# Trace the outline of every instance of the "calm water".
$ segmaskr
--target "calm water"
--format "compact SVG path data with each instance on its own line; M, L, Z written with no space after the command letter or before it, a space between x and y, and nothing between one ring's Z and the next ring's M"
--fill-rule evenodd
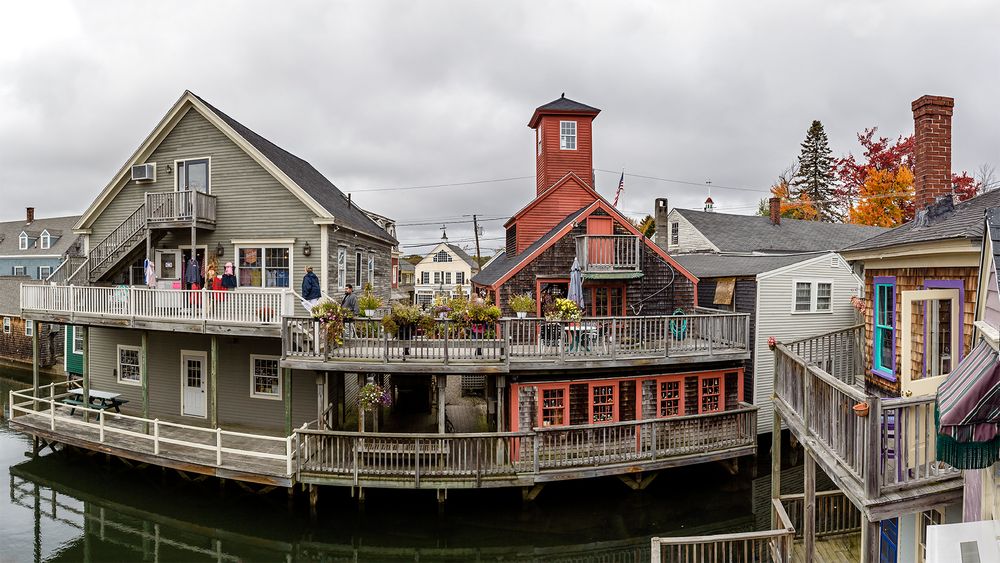
M305 497L299 497L291 510L284 489L268 495L251 494L232 484L221 490L218 481L191 482L157 469L129 469L119 461L67 451L29 459L30 439L9 430L5 421L0 428L0 466L7 475L8 494L0 495L0 562L13 561L422 561L558 561L562 559L616 561L648 560L648 539L654 535L688 535L753 529L768 516L753 512L769 494L767 477L730 476L721 465L713 464L664 472L644 491L634 493L614 478L549 485L533 503L522 503L517 490L451 492L444 510L439 512L433 491L369 491L362 510L345 489L323 489L320 498L320 515L310 522ZM9 389L30 386L30 375L0 371L0 389L5 412Z

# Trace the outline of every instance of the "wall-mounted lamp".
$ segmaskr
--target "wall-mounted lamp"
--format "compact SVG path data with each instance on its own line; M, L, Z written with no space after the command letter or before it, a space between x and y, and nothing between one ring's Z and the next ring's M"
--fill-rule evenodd
M307 257L311 256L311 247L308 242L305 242L304 246L303 247L303 255Z
M217 245L216 249L216 253L218 257L222 257L224 254L224 247L220 241Z
M171 164L167 164L166 167L166 172L168 173L172 173L173 171L172 165Z

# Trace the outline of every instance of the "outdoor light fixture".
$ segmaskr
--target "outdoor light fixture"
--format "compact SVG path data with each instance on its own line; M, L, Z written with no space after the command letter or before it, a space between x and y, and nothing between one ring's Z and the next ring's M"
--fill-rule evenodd
M171 164L167 164L166 167L166 172L168 173L172 173L173 169Z
M303 255L307 257L311 256L311 247L308 242L305 242L303 249Z
M216 249L216 253L218 257L222 257L224 254L224 247L221 242L219 242Z

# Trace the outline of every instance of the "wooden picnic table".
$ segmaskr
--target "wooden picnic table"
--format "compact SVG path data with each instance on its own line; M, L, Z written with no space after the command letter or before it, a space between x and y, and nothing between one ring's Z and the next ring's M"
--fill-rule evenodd
M113 408L115 412L120 413L120 406L129 401L120 398L122 394L91 389L89 393L90 408L96 408L102 410ZM76 406L83 406L83 388L68 389L68 394L73 397L80 397L77 399L65 399L64 403ZM76 410L71 409L71 415Z

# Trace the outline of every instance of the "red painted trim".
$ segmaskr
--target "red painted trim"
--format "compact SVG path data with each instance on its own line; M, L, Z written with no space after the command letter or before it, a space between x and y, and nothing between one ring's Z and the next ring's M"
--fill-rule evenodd
M587 190L593 193L596 199L601 197L592 186L573 172L567 172L566 174L541 193L536 196L533 200L512 216L503 226L507 228L528 211L532 209L572 178L574 178Z
M589 289L591 293L591 306L590 310L591 316L597 317L596 307L597 301L597 292L600 290L605 290L617 288L621 289L622 295L622 304L620 316L627 316L627 286L623 283L600 283L602 284L589 285L584 289ZM611 297L609 293L608 298L609 310L611 305ZM609 316L619 316L619 314L612 311Z
M615 381L597 382L590 382L588 386L588 424L594 424L594 387L604 387L608 386L612 387L612 420L600 422L617 422L620 420L619 409L619 388L621 380L613 380Z
M563 403L562 407L563 413L563 420L561 424L553 424L548 427L566 426L570 425L570 397L569 382L564 383L536 384L536 403L537 408L536 417L536 423L537 427L543 427L544 397L544 391L549 390L561 390L563 394Z
M569 278L537 278L536 281L535 293L536 309L536 315L540 318L542 317L541 304L541 283L569 283Z

